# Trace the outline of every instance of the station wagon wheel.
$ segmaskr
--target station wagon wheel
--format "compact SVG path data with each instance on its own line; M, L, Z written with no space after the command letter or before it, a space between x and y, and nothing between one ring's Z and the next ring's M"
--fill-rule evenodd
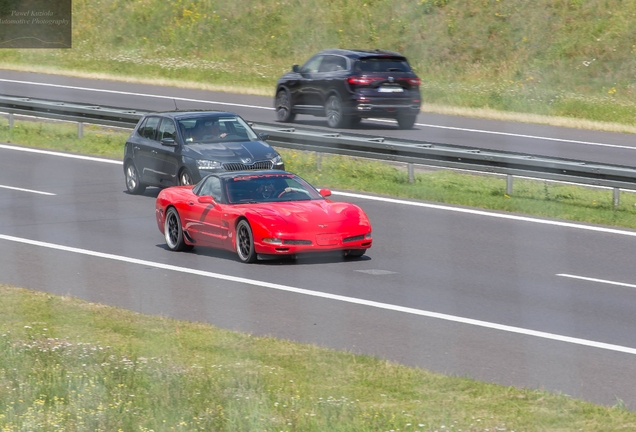
M179 175L178 184L183 186L184 185L191 185L193 184L193 180L190 172L188 169L184 168Z
M257 255L254 246L253 234L250 225L247 220L241 220L238 224L236 230L236 248L239 259L245 263L254 263L257 259Z
M125 173L126 186L129 193L132 194L141 194L146 190L146 186L140 183L139 176L137 169L133 162L129 162L126 166Z
M326 114L328 126L334 128L338 128L347 127L349 120L343 113L342 103L340 99L337 95L332 95L327 99L325 114Z
M185 251L190 250L194 247L185 243L183 231L179 215L177 211L173 206L167 210L164 225L164 231L166 243L169 249L173 251Z
M276 96L276 101L275 106L276 110L277 120L281 122L293 122L295 118L295 113L292 113L291 106L291 99L289 94L287 90L281 88Z

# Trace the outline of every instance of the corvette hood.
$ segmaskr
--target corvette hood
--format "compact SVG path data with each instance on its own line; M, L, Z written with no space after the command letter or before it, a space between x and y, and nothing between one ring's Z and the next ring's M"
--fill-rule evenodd
M349 203L331 202L324 200L313 200L311 201L299 201L272 203L253 206L252 210L259 214L270 226L277 225L284 226L288 229L309 232L320 230L327 232L331 229L339 230L348 225L355 226L369 223L359 207Z
M261 141L249 141L245 142L233 142L211 143L192 144L187 146L184 150L183 155L197 159L216 160L221 162L236 161L243 159L250 159L254 161L268 160L274 158L277 154L275 150L267 144Z

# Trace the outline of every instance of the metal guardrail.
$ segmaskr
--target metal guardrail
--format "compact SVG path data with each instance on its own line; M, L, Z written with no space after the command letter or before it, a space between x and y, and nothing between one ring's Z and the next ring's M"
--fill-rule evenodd
M619 205L619 189L636 190L636 169L630 167L512 153L471 148L421 141L412 141L381 137L372 137L347 133L322 131L270 124L259 123L252 126L258 132L269 133L268 141L271 145L286 148L335 154L406 163L409 167L409 178L413 179L413 165L417 164L448 168L463 169L480 172L508 175L507 193L512 195L512 177L519 176L607 187L614 189L614 204ZM9 113L11 126L13 114L17 114L78 122L78 132L81 136L82 123L88 123L133 128L146 111L7 96L0 96L0 112Z

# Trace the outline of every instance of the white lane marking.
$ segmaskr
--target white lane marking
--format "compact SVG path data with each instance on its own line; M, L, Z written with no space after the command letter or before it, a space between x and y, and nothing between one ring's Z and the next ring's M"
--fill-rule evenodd
M213 101L148 94L111 90L90 88L64 85L5 79L0 79L0 82L5 82L61 88L117 94L147 97L191 102L204 103L267 110L274 110L274 107L265 107L253 105ZM562 139L520 134L473 129L446 126L416 123L416 125L424 127L444 129L507 136L550 141L571 143L595 146L636 150L635 147L594 142ZM396 123L392 120L375 119L369 119L378 122Z
M497 135L508 136L522 138L542 140L577 144L597 146L601 147L618 148L623 149L636 150L636 147L631 146L619 145L585 141L554 138L521 134L483 130L463 128L428 124L414 123L418 126L433 128L452 130ZM395 123L394 121L382 119L368 119L377 122L382 122Z
M89 250L55 244L0 234L0 239L12 242L30 245L79 254L150 267L250 285L320 298L404 313L490 329L568 343L583 346L636 355L636 349L634 348L594 341L506 325L440 313L339 295L299 288L278 284L244 278L177 266Z
M333 195L377 201L402 205L413 206L476 215L534 223L578 229L605 233L629 236L636 236L636 231L628 231L597 226L586 225L550 220L536 219L534 218L509 214L495 213L467 208L463 208L409 201L383 197L376 197L346 192L332 191ZM63 153L60 153L0 144L0 149L5 149L39 153L56 156L73 158L115 164L122 165L122 161Z
M50 196L54 196L57 194L52 193L34 190L27 189L14 187L4 185L0 185L0 188L25 192L46 195Z
M631 288L636 288L636 284L631 284L619 282L600 279L586 277L567 274L557 274L556 276L569 278L587 281L592 282L607 284Z
M72 86L55 84L24 81L5 79L0 79L0 82L9 82L13 83L35 85L58 88L87 91L134 96L183 101L188 102L205 103L219 105L268 110L274 110L274 107L266 107L243 104L224 102L206 100L171 96L158 95L121 91Z
M12 146L8 145L0 144L0 149L4 149L42 154L75 159L85 160L92 161L115 164L122 165L123 161L81 155L56 152L52 151L29 148L17 146Z
M587 225L582 225L574 223L550 220L537 219L529 217L512 215L513 214L492 213L485 211L467 208L463 208L417 202L408 201L383 197L377 197L345 192L332 191L332 195L339 195L347 197L363 199L375 201L435 209L497 218L513 220L548 225L578 229L598 232L636 237L636 231L631 231Z

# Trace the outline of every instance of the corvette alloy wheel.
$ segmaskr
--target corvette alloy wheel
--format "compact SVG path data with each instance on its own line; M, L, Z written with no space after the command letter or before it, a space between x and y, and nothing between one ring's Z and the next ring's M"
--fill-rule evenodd
M173 251L183 251L192 249L192 246L185 243L183 232L179 215L175 208L171 207L167 212L164 224L164 230L166 243L169 249Z
M240 260L245 263L252 263L256 261L257 257L254 246L253 234L250 225L247 220L242 220L237 224L236 233L236 249Z

